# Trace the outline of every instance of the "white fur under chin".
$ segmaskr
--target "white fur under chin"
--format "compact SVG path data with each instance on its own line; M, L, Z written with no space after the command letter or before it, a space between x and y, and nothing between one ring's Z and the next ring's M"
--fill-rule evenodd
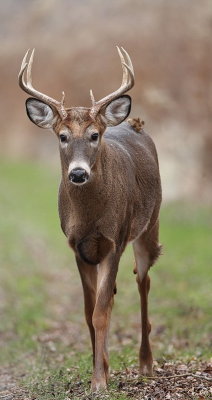
M76 186L81 186L85 185L88 181L88 179L84 180L86 181L79 183L81 182L72 182L74 181L70 180L70 183Z

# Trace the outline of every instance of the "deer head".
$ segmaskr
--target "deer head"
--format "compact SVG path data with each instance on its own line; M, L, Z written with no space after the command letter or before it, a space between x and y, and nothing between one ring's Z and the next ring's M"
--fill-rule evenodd
M131 97L124 94L134 86L134 73L132 63L128 54L122 47L121 50L117 47L120 58L123 71L123 78L120 88L98 101L95 101L92 90L90 93L92 104L91 108L77 107L65 108L65 95L64 91L60 102L38 91L33 87L31 73L34 54L34 49L28 60L29 49L24 57L19 75L19 85L25 92L33 96L26 100L26 108L27 114L31 121L41 128L49 128L55 132L59 140L63 176L69 183L77 185L83 185L91 180L97 158L101 148L102 138L104 132L107 126L114 126L119 124L126 119L130 112L131 106Z

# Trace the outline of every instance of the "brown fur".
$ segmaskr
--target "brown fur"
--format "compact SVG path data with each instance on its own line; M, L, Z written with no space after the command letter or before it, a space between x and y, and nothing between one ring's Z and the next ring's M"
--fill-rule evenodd
M93 352L93 373L91 386L93 391L103 390L106 386L109 376L109 367L107 346L110 318L116 286L116 279L120 258L127 244L132 240L136 264L135 270L141 302L142 338L139 356L141 374L152 375L152 355L149 341L150 325L148 318L148 294L150 287L148 271L160 254L160 247L158 239L159 223L159 212L161 200L161 189L157 153L153 142L143 129L144 123L139 118L130 119L127 123L122 121L127 118L131 107L131 98L124 94L134 85L134 76L133 67L129 56L123 48L118 49L123 71L123 80L119 89L97 102L91 93L92 109L82 107L64 108L64 93L60 103L33 89L30 80L33 51L27 63L28 51L24 58L19 75L19 85L28 93L36 97L27 99L26 103L27 113L32 122L43 128L52 128L60 142L60 150L62 177L59 193L59 213L62 230L68 239L68 243L75 253L83 288L86 320L89 328Z
M81 187L73 187L67 180L67 176L64 168L63 155L61 155L63 175L60 188L59 201L59 210L62 227L75 253L78 266L83 283L85 302L90 302L90 295L94 292L92 307L85 311L91 335L94 352L94 371L92 381L93 390L105 387L108 377L108 359L105 352L100 349L106 348L106 340L109 324L109 317L105 316L111 312L111 307L119 259L128 242L134 240L137 277L143 310L142 318L143 322L142 335L142 343L140 353L140 365L142 374L152 374L152 354L148 338L149 332L149 323L147 313L147 287L143 280L147 275L149 267L153 265L160 253L160 246L158 242L158 216L161 199L161 190L157 156L154 144L149 136L142 129L142 135L139 134L142 124L139 119L129 123L123 123L117 127L107 129L103 136L104 126L99 118L94 127L100 132L102 138L93 169L93 176L90 182ZM95 269L99 266L95 285L88 283L88 275L86 271L89 264ZM80 127L81 140L88 126L92 125L93 121L89 120L83 121L83 116L80 122L78 116L78 121L77 133ZM73 130L77 125L71 118L64 124ZM78 136L74 130L73 137Z
M160 253L160 246L158 240L158 233L159 225L158 218L161 199L161 191L159 170L156 150L153 142L142 128L143 124L138 118L107 129L103 110L94 120L90 117L89 108L72 108L68 110L66 119L61 120L55 111L53 129L58 137L62 134L67 136L66 145L60 144L60 150L62 173L62 178L59 193L59 212L62 228L75 255L82 282L85 302L85 314L91 337L93 351L94 367L92 382L92 390L96 391L105 387L109 378L107 344L110 316L112 308L114 295L116 291L116 279L120 257L128 243L132 240L135 256L138 287L141 296L142 318L142 340L140 352L140 366L142 374L152 374L152 355L148 337L150 331L148 317L147 297L149 289L148 270L153 265ZM91 173L88 182L80 187L70 183L68 171L70 163L77 160L82 160L90 167ZM99 132L99 138L96 145L91 145L91 139L92 132Z

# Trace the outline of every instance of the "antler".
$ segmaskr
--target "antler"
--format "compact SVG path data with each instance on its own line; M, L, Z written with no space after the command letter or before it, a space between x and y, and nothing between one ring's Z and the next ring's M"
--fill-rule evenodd
M90 116L94 119L102 107L122 95L129 90L134 86L134 71L132 63L130 58L128 54L124 49L122 46L121 49L117 46L118 53L120 57L122 67L123 71L123 76L122 83L120 87L120 88L115 91L97 102L95 100L92 90L90 90L90 95L92 103L91 111L90 112Z
M58 112L61 118L64 119L67 117L67 113L64 107L65 94L66 93L62 92L62 98L60 102L40 92L33 88L32 84L32 80L31 73L34 55L34 50L33 48L30 58L29 56L29 60L27 63L27 58L29 53L29 49L26 53L23 59L20 71L18 76L19 82L20 87L27 93L57 109ZM25 80L25 74L26 76L26 83Z

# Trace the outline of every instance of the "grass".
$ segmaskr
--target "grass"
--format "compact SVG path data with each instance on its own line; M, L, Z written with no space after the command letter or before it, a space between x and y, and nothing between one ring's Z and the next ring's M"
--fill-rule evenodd
M82 398L89 385L91 370L91 360L89 338L83 315L83 300L81 286L73 256L60 229L57 213L57 193L60 173L50 172L47 167L37 165L30 162L26 163L3 161L0 169L1 189L1 200L0 207L1 217L0 234L1 238L0 247L1 260L0 283L0 343L1 347L0 360L2 366L15 369L21 377L18 381L40 400ZM161 241L164 245L164 254L155 267L151 270L150 315L153 329L151 335L154 357L159 361L176 359L186 361L194 359L206 360L211 356L209 338L211 330L210 306L212 302L210 285L212 208L182 203L163 206L161 214ZM133 273L133 257L130 246L122 257L118 278L118 290L112 317L110 341L111 370L119 371L137 365L137 356L139 345L139 299ZM109 386L110 399L127 399L126 395L118 392L118 378L114 375Z

